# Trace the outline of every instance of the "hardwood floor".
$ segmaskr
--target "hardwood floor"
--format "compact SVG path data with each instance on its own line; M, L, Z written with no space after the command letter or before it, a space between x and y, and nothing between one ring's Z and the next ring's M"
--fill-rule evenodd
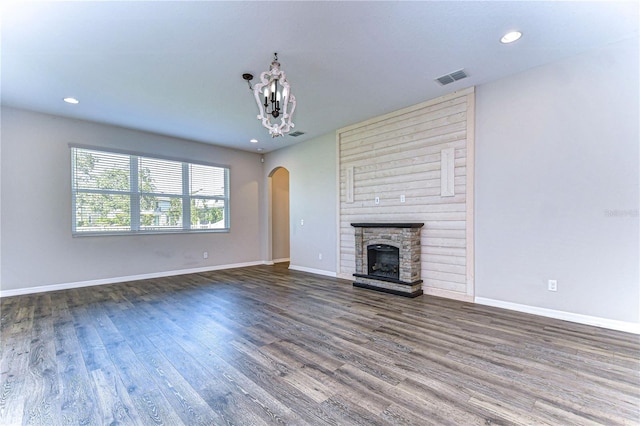
M7 298L1 299L1 342L0 425L26 424L143 425L293 424L374 425L378 424L493 425L512 424L591 425L640 424L640 336L427 296L411 299L354 288L348 282L289 270L283 267L262 266Z

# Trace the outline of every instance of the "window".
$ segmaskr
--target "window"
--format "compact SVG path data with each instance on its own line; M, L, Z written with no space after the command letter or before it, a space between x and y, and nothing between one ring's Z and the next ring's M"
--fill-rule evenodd
M84 235L179 232L229 231L229 168L113 152L109 152L80 147L71 147L72 163L72 207L73 217L72 230L74 235Z

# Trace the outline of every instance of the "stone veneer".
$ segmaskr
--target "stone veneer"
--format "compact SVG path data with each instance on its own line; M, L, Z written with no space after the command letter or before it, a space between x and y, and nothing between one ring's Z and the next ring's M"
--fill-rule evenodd
M423 223L351 223L355 230L355 257L356 269L354 286L410 297L415 297L422 294L421 265L421 250L420 233ZM385 244L399 248L399 279L387 278L368 274L368 245Z

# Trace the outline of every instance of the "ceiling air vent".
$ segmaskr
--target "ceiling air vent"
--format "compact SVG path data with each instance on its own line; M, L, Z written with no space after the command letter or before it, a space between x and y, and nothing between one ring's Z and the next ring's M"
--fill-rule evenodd
M296 132L292 132L288 134L289 136L293 137L297 137L302 135L305 134L304 132L300 131L294 131Z
M437 78L436 81L442 85L446 85L465 78L469 76L467 74L462 68L461 70L455 71Z

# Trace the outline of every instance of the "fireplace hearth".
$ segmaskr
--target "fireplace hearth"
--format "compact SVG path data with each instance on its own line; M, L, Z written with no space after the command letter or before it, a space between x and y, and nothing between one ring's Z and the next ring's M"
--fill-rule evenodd
M420 260L420 233L423 223L351 223L355 229L356 269L354 286L409 297L415 297L423 294L420 276L421 265Z

